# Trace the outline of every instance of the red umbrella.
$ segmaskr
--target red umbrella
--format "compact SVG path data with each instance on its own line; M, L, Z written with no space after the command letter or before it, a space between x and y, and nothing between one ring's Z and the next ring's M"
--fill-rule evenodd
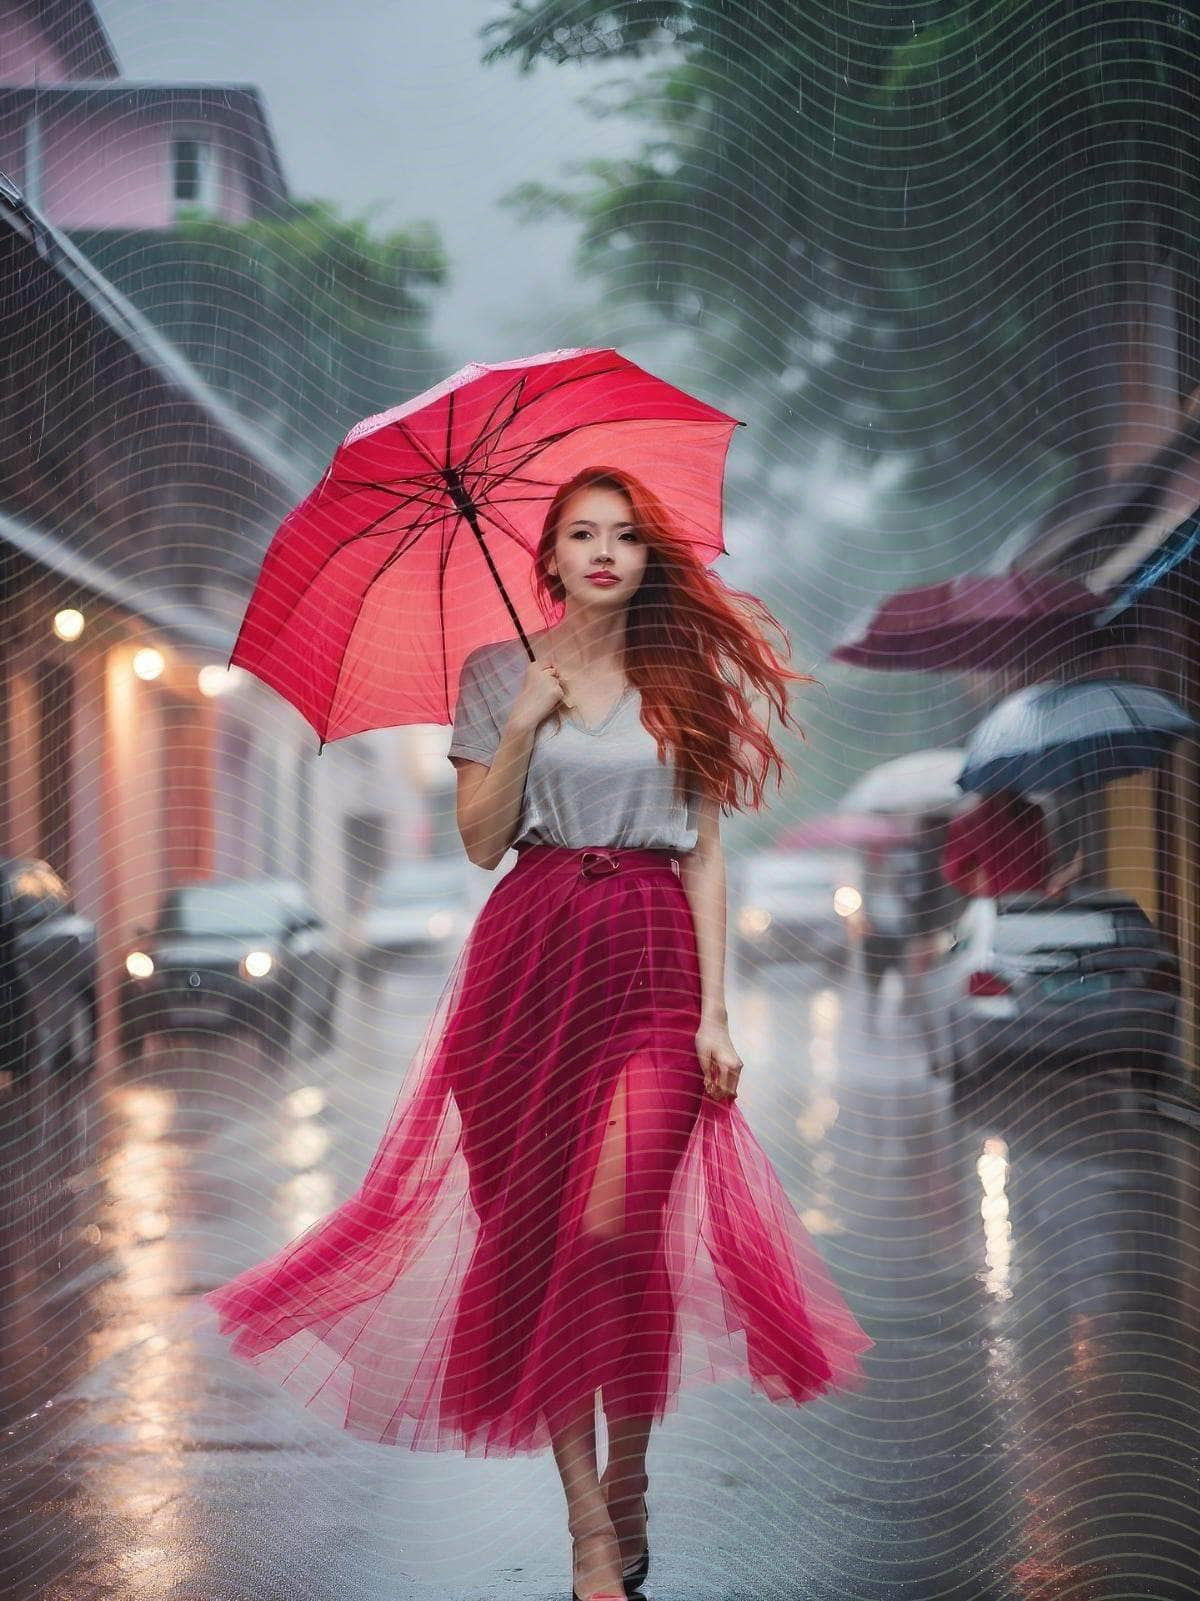
M864 813L836 813L800 822L782 833L777 840L778 847L789 849L804 849L837 848L858 849L887 848L905 843L912 838L914 821L911 817Z
M484 642L520 636L533 659L525 628L553 625L562 611L544 614L535 596L532 561L549 502L560 485L589 465L609 465L626 470L655 490L706 564L723 552L722 498L725 457L736 420L639 368L612 349L559 350L501 364L470 364L415 399L358 423L341 443L319 485L283 520L266 554L230 660L274 687L314 726L323 744L363 730L416 723L450 723L461 664L468 651Z
M881 603L865 628L832 650L833 660L879 670L923 670L994 667L1023 651L1049 649L1065 641L1100 605L1099 597L1075 581L1018 573L993 575L968 574L937 584L897 593Z

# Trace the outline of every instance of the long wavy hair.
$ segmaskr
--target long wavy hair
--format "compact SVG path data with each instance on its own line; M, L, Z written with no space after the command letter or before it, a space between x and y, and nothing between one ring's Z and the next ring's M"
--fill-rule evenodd
M769 710L804 737L788 706L788 682L811 683L816 679L791 669L767 640L773 630L790 655L790 636L759 598L728 586L702 562L691 542L679 532L665 506L645 484L624 470L598 466L583 469L558 489L549 508L535 555L534 585L560 606L566 599L565 586L549 569L565 502L582 488L615 490L629 501L637 533L648 548L646 569L626 616L624 672L641 694L642 721L656 740L660 761L671 751L676 765L676 790L682 799L692 788L719 801L724 811L761 809L766 782L774 769L778 788L789 765L768 732ZM756 693L768 702L768 722L757 717L751 700Z

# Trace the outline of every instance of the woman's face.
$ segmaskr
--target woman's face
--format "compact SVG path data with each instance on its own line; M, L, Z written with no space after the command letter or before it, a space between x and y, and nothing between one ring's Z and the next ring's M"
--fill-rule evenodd
M550 570L556 571L566 590L568 603L591 608L611 608L625 605L639 586L647 564L648 549L634 525L632 507L625 495L615 490L600 487L579 489L564 503L558 523ZM593 574L614 577L616 582L597 581Z

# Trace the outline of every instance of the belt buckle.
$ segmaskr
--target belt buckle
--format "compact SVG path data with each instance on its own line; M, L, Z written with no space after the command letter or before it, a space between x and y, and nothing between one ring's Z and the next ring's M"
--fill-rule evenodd
M612 853L596 850L585 850L580 857L580 872L582 876L593 877L602 876L618 871L620 858Z

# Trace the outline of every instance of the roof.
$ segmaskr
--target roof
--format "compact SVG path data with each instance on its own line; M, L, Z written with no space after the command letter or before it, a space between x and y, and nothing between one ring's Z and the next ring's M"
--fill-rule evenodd
M1013 563L1013 568L1071 573L1082 577L1095 592L1106 592L1123 582L1159 550L1177 528L1200 507L1200 414L1186 417L1173 434L1151 457L1134 465L1119 478L1102 485L1076 502L1072 514L1043 522Z
M82 75L118 77L120 67L106 30L91 0L32 0L31 7L40 30L66 60L70 69Z
M0 111L48 110L80 104L92 109L110 107L127 114L165 113L194 119L236 132L247 158L247 178L253 205L264 211L288 196L289 189L262 96L254 85L88 79L56 83L0 84Z
M308 476L302 472L198 374L188 361L120 291L99 273L68 237L54 228L24 198L20 190L0 172L0 223L29 241L46 264L86 300L92 310L151 368L205 413L208 419L235 441L245 456L275 483L281 498L295 500L307 494L312 486Z
M148 622L179 643L218 655L223 663L228 661L235 639L234 629L224 626L214 614L179 602L148 587L141 581L134 583L117 577L46 532L0 511L0 540L40 566L49 569L97 598Z

